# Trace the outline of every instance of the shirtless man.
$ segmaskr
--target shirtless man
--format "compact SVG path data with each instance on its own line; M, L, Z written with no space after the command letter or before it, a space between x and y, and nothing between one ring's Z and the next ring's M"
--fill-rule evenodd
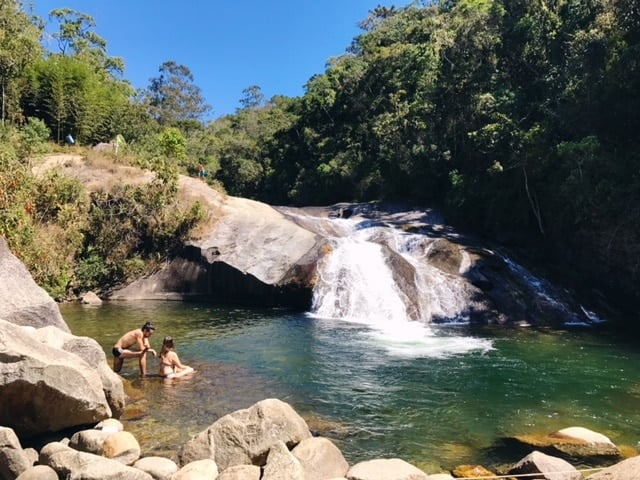
M117 341L112 350L114 357L114 371L119 373L126 358L139 358L140 371L142 376L146 376L146 354L149 352L156 356L156 351L152 349L149 342L149 337L154 333L155 328L151 323L147 322L141 328L130 331L126 333ZM138 350L129 350L133 345L137 345Z

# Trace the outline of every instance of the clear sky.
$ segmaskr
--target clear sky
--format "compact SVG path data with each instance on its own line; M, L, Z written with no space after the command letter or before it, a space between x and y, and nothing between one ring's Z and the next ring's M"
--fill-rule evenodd
M213 118L236 112L244 88L258 84L267 99L275 95L298 96L304 94L304 84L315 74L324 73L327 60L344 53L354 37L361 33L358 24L378 5L403 7L410 0L184 0L180 2L165 0L31 0L37 14L47 20L50 10L67 7L93 16L96 22L96 32L108 41L108 55L124 58L126 64L125 77L137 88L148 87L150 78L157 77L159 67L166 61L172 60L189 68L194 76L194 83L201 88L207 103L213 106ZM56 51L56 44L47 47Z

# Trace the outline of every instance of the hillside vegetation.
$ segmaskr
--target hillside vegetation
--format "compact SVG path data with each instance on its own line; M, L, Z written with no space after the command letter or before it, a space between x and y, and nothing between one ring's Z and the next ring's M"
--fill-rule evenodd
M209 172L206 181L229 193L278 204L317 205L345 201L391 200L440 207L451 221L525 252L569 285L630 311L640 298L640 144L636 141L640 118L640 6L636 0L450 0L415 2L404 8L377 7L361 23L362 32L340 57L329 59L326 70L309 79L303 96L264 98L259 85L246 86L237 113L206 122L210 110L188 67L167 59L147 88L135 92L125 78L125 60L108 56L107 41L98 35L96 19L69 9L54 10L48 20L34 18L19 0L0 1L0 83L2 87L2 151L0 155L0 232L50 289L62 295L74 285L90 286L120 281L141 262L168 255L198 216L194 211L173 219L158 214L173 201L175 173L195 174L200 164ZM131 163L160 172L158 180L146 186L130 186L85 196L77 184L65 178L32 179L25 161L50 141L61 145L68 133L82 146L112 141L119 148L112 160ZM41 251L56 231L70 236L46 275ZM104 211L112 205L133 224L134 237L107 231L104 221L117 214ZM60 52L43 51L40 39L47 21L59 42ZM105 252L118 252L110 261ZM109 275L98 274L105 265Z

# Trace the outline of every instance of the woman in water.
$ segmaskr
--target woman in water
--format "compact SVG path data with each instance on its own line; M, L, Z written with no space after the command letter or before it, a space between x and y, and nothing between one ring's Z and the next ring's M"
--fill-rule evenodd
M159 355L160 363L160 376L167 378L177 378L195 371L192 367L182 364L174 348L174 339L170 336L164 337L162 348Z

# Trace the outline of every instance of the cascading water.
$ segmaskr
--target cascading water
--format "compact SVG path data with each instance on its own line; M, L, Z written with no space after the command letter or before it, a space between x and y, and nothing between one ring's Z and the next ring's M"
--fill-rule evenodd
M326 220L322 222L331 222L331 227L315 225L314 229L333 232L332 241L333 249L319 267L319 274L314 291L314 297L311 315L315 317L334 319L366 325L369 333L376 341L394 354L414 356L443 356L475 350L491 350L491 343L487 340L456 336L442 328L434 328L430 320L435 316L457 323L464 320L462 313L470 302L464 283L428 265L419 259L424 253L422 248L416 248L417 243L426 241L424 236L411 235L391 227L366 221L340 219ZM411 298L400 288L388 263L389 252L385 253L385 247L398 255L412 267L415 298Z

